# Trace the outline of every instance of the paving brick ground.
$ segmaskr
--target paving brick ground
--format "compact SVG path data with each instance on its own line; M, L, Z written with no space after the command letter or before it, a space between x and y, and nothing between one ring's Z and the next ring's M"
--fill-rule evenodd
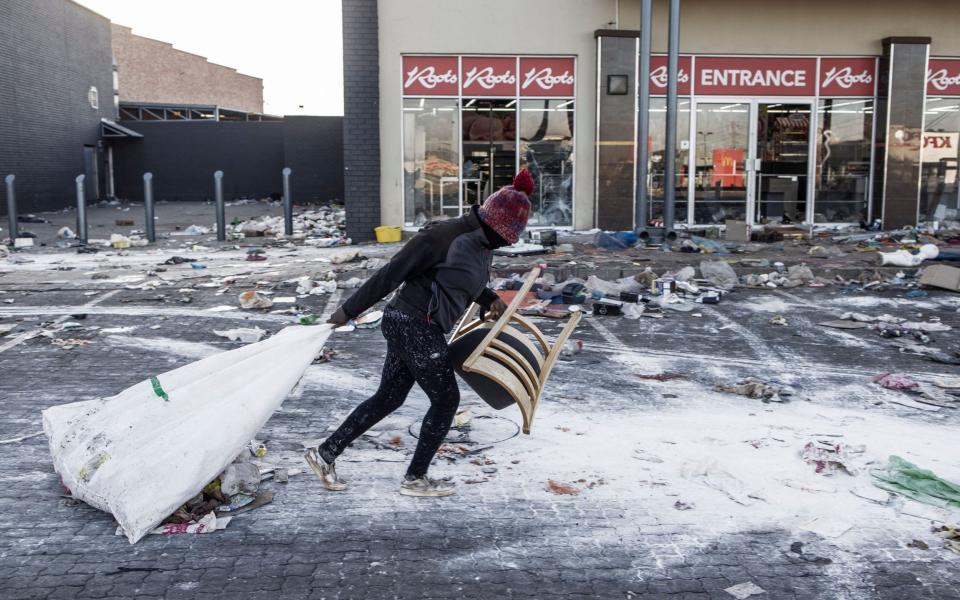
M400 497L395 490L415 441L410 432L427 403L417 390L402 409L378 427L381 435L355 443L338 465L352 486L342 494L323 493L310 474L294 475L287 484L265 483L276 495L274 503L234 519L226 530L209 535L149 536L134 546L116 535L110 515L63 500L43 436L0 446L0 598L24 598L732 598L723 589L749 580L764 589L768 599L960 598L960 558L937 546L925 520L887 510L875 519L850 518L858 528L838 539L798 529L791 520L738 527L695 517L705 511L721 515L739 509L721 494L705 497L684 521L672 507L674 496L634 492L645 473L630 455L582 460L623 420L659 417L701 406L695 389L712 399L715 380L749 375L787 378L811 399L780 406L716 395L718 405L775 419L789 410L840 411L902 422L912 427L951 428L960 423L956 410L929 412L891 404L889 393L866 384L868 375L890 368L926 378L960 375L956 368L897 353L871 332L827 333L815 323L847 308L939 316L945 322L960 327L957 301L943 293L912 304L900 292L843 294L830 289L800 289L789 292L739 292L719 306L702 308L703 316L634 321L612 319L584 322L577 334L587 349L556 369L532 436L513 436L518 415L509 409L495 414L465 389L464 404L473 407L475 426L469 438L499 470L489 475L467 460L439 460L432 473L453 478L460 486L454 498L425 500ZM21 321L21 329L0 340L0 439L37 432L43 407L113 394L149 376L238 345L212 335L213 328L254 323L274 333L288 322L284 317L205 311L215 305L232 304L244 282L219 297L215 288L197 288L186 305L167 287L168 300L88 275L106 265L89 265L69 271L12 269L0 274L0 298L16 300L0 306L0 323ZM330 338L337 355L330 363L313 366L263 432L273 461L297 467L303 441L320 437L375 387L385 349L377 329ZM92 345L63 351L40 337L10 346L17 333L69 313L88 315L76 336L93 340ZM309 266L314 255L302 250L295 255L269 252L279 272L254 278L276 283ZM663 370L665 365L686 375L682 383L640 381L636 373ZM576 483L583 491L574 497L547 492L547 479ZM104 335L91 328L139 326L133 333ZM299 301L319 312L329 308L325 296ZM791 326L769 325L769 317L784 311ZM689 427L707 432L716 425L707 416ZM636 441L654 438L659 432L637 427ZM953 332L937 337L943 347L957 347ZM928 541L929 551L906 546L913 538ZM923 446L925 439L903 440L904 448ZM224 273L216 257L209 262L212 274ZM617 353L633 356L632 363L610 359ZM601 478L606 482L590 490L587 483ZM399 435L399 448L387 442Z

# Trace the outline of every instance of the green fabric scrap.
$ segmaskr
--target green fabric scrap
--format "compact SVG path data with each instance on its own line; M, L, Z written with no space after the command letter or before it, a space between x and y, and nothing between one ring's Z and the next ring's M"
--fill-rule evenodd
M161 398L165 401L169 401L169 396L164 390L157 376L150 377L150 379L153 389L156 395Z
M313 314L309 314L300 317L299 322L302 325L310 326L311 325L316 325L321 323L321 317Z
M871 474L874 480L874 485L887 491L899 494L917 501L943 508L960 508L960 485L950 482L938 477L930 470L922 469L898 456L891 455L885 467L872 470Z

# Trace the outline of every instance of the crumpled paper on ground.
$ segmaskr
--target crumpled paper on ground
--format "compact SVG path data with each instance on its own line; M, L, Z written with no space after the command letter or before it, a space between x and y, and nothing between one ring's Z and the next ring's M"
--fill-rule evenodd
M850 475L856 475L860 470L856 463L857 459L865 450L865 446L853 446L840 442L836 442L829 440L813 440L806 443L800 453L802 459L808 464L813 465L816 473L826 475L831 475L843 471Z

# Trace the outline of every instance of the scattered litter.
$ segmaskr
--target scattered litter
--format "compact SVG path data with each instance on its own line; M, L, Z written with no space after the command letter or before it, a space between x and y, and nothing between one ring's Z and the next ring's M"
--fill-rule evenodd
M191 263L196 261L196 259L183 257L179 256L174 256L169 258L162 263L164 265L178 265L186 263Z
M239 459L227 466L220 478L221 482L220 488L225 495L230 496L238 494L247 494L251 495L256 494L260 481L260 473L258 467L253 463L248 460Z
M51 344L66 350L70 350L75 348L89 345L93 343L91 340L87 340L74 338L68 338L66 339L51 339Z
M677 510L683 511L695 509L695 503L691 502L685 502L678 500L672 506Z
M358 250L351 249L332 254L329 261L333 264L343 264L360 260L366 257Z
M170 523L162 525L147 532L145 534L156 535L197 534L212 533L216 531L225 529L233 518L229 516L218 518L212 511L198 521L186 523ZM125 535L122 525L116 529L115 535Z
M905 496L919 502L943 508L960 508L960 485L942 479L929 470L922 469L898 456L891 455L886 466L871 470L874 485L884 490Z
M562 495L568 495L575 496L581 493L579 489L571 485L557 482L551 479L547 480L547 490L553 494Z
M960 554L960 528L946 525L943 525L938 528L934 526L933 531L935 533L944 540L944 547L955 553Z
M65 226L60 228L57 233L57 237L61 239L75 239L76 235L69 227Z
M768 383L762 381L754 378L747 378L734 385L724 384L718 384L715 388L719 391L736 394L756 399L760 399L764 402L787 402L794 393L793 389L787 386Z
M207 267L205 264L197 262L192 262L190 266L194 269L206 269Z
M454 427L463 427L468 425L471 423L473 416L471 411L468 407L456 413L454 419Z
M681 379L685 377L683 374L677 373L663 372L665 373L651 374L638 374L634 375L639 379L644 380L661 381L659 382Z
M257 292L252 290L240 294L239 299L241 308L249 310L252 309L267 309L273 307L273 301Z
M906 267L913 267L918 266L925 260L931 260L936 258L939 254L939 248L933 244L923 244L916 255L907 250L898 250L894 252L885 253L879 252L880 264L886 266L886 265Z
M730 587L723 590L738 600L744 600L752 596L766 593L764 589L751 582L745 582Z
M723 261L702 261L700 264L700 270L703 278L713 285L725 290L731 290L738 284L738 278L732 266Z
M885 388L895 390L913 390L919 388L919 383L911 379L906 374L898 373L882 373L873 377L871 381Z
M582 351L584 347L584 341L577 339L568 339L561 349L561 358L571 358Z
M383 311L379 310L374 310L358 317L352 321L356 328L361 329L367 329L376 328L380 323L383 317Z
M770 319L770 324L781 326L787 326L788 322L784 316L781 315L777 315Z
M253 328L240 328L225 330L213 330L215 335L226 338L232 341L239 341L243 343L251 343L260 341L267 332L259 327Z
M14 241L14 248L18 249L29 248L34 246L34 242L33 238L27 237L17 237Z
M346 280L342 280L337 282L337 287L341 289L354 289L359 287L363 284L365 280L359 277L352 277Z
M806 463L814 466L815 473L825 475L832 475L838 472L843 471L850 475L855 475L860 471L853 464L857 457L865 451L865 446L850 446L840 442L818 439L807 442L801 451L800 457Z

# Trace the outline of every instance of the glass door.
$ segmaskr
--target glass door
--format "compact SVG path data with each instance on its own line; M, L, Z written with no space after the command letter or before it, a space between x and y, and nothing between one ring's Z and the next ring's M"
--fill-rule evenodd
M752 172L751 139L751 105L748 101L735 102L701 102L697 104L695 136L693 140L695 159L693 179L694 197L693 222L697 224L721 224L728 220L747 220L753 183Z
M802 223L806 220L810 141L811 104L773 103L758 102L755 106L756 138L755 164L756 180L754 187L756 198L755 223L781 224Z
M517 100L465 99L462 111L462 138L463 160L461 175L462 201L457 214L462 214L468 206L482 203L485 198L501 187L511 184L516 171L517 151L516 135L517 131L516 106Z

